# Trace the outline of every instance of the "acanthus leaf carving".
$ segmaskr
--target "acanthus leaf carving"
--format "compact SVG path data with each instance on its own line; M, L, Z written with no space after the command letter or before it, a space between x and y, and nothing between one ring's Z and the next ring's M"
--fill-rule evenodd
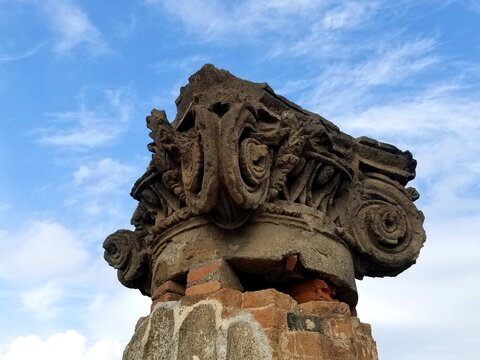
M295 237L290 243L277 247L288 249L287 254L298 253L305 269L333 279L344 279L349 299L355 299L356 290L347 276L394 276L414 264L424 241L423 214L412 204L419 196L417 190L404 187L415 175L416 162L409 152L403 152L391 145L367 138L354 139L323 118L307 111L277 95L268 86L250 83L234 77L229 73L206 66L193 76L178 98L176 120L171 124L163 111L153 110L146 120L152 142L147 146L153 157L145 173L135 184L131 194L139 203L132 218L133 232L125 230L112 234L105 242L105 259L118 270L120 281L127 286L140 288L145 294L149 288L145 284L163 251L174 251L177 242L168 234L211 224L229 234L243 227L253 227L260 223L294 226L311 235L312 241L306 254L295 248ZM315 263L310 262L311 253L323 254L322 259L336 256L346 263L337 267L319 260ZM171 263L160 268L170 277L182 277L186 269ZM352 274L334 273L339 269L350 269ZM180 262L197 258L189 253ZM226 259L236 255L225 250ZM348 248L348 256L338 255L344 250ZM274 254L271 258L281 258L286 254ZM320 242L337 244L330 247Z

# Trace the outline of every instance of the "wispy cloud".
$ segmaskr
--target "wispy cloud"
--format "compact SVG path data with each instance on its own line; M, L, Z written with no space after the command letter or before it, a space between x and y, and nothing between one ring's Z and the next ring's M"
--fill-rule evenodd
M303 106L333 119L343 116L343 112L352 113L372 102L372 93L383 88L394 89L408 84L411 79L432 67L439 60L439 56L435 54L435 40L430 38L424 39L408 40L391 44L380 42L376 47L365 52L366 58L357 58L334 61L324 66L319 73L309 78L301 79L286 84L284 88L277 91L280 93L295 94ZM382 92L375 92L375 103L381 101Z
M297 33L299 24L306 24L314 22L312 14L321 11L325 11L325 16L322 20L323 26L330 29L336 29L354 26L366 13L366 9L373 6L365 6L357 1L347 1L336 7L337 2L329 0L325 1L302 0L294 2L282 0L272 0L264 1L246 0L228 4L217 0L213 1L201 0L188 1L158 0L145 0L146 4L160 7L180 19L186 27L205 40L213 40L230 39L232 35L241 37L237 41L243 37L252 37L275 34L277 32L281 32L285 35L289 29Z
M480 14L480 3L476 0L463 0L466 4L468 9L476 13Z
M376 1L369 2L368 4L350 1L341 3L331 10L328 10L320 22L326 30L348 29L356 27L366 21L373 12L377 6Z
M480 89L477 84L478 74L475 68L464 66L453 76L436 80L434 72L445 65L438 53L436 39L427 38L407 41L397 45L382 45L364 61L336 61L324 68L322 73L317 76L289 84L278 92L296 93L300 104L333 120L344 131L355 136L367 135L412 151L419 162L417 183L422 187L423 207L431 218L439 218L446 215L458 217L474 213L480 214L480 192L473 191L480 177L480 151L476 143L480 136L480 126L478 122L480 115ZM424 83L418 79L430 79ZM451 175L454 166L455 176Z
M197 54L181 59L168 59L159 61L151 65L152 69L157 73L161 74L167 72L176 71L174 72L180 73L187 76L194 71L198 70L201 66L209 61L211 58L205 55L201 55ZM182 81L184 81L185 76L182 76Z
M83 150L100 146L114 141L119 135L123 133L128 126L133 108L133 95L129 88L123 87L118 89L100 90L92 88L87 88L81 93L80 100L79 109L77 110L47 114L50 119L51 127L40 129L34 132L39 136L39 143L77 150ZM92 101L94 104L87 103Z
M347 41L354 48L334 59L322 55L315 45L317 40L321 49L321 37L310 37L304 44L290 50L294 56L304 50L303 59L312 70L307 71L310 75L289 83L277 92L292 97L303 106L325 116L335 122L341 130L354 136L365 135L394 144L404 150L410 150L418 161L417 178L412 184L420 190L421 197L417 204L426 216L427 241L415 268L394 279L373 279L359 282L360 303L359 312L362 320L372 324L381 356L390 359L401 360L413 358L446 359L458 357L458 352L450 344L463 344L472 348L462 349L467 359L476 341L477 326L471 319L471 304L480 302L480 292L472 285L480 276L476 266L479 248L476 234L480 233L480 149L477 144L480 137L480 94L478 65L466 62L458 64L443 54L442 34L408 36L404 31L373 36L376 41L366 41L360 45ZM415 350L399 352L388 337L402 337ZM453 304L457 310L439 318L437 315ZM456 324L462 331L443 329L445 324ZM340 37L329 43L340 45L345 40ZM453 289L454 295L444 293L446 288ZM430 349L434 355L427 354L426 348ZM323 31L318 23L319 34ZM428 339L421 335L429 333Z
M53 317L57 314L58 304L64 296L64 292L61 288L50 281L46 283L22 293L21 298L22 304L26 310L30 312L39 319L48 319Z
M47 0L37 2L45 13L50 27L55 34L55 51L60 54L65 54L69 52L73 49L81 45L85 45L92 54L103 54L110 51L110 50L102 34L92 23L86 12L78 5L74 1L68 0Z
M445 216L459 217L474 213L480 214L480 192L475 191L480 175L480 150L477 143L480 138L480 105L478 101L480 91L469 88L467 92L458 87L443 88L439 85L430 87L418 94L375 106L370 106L362 111L341 117L341 124L345 130L357 134L362 133L391 142L413 151L419 162L418 175L424 186L425 205L430 217L441 218Z
M72 195L69 201L72 203L81 203L85 212L91 215L96 215L101 213L105 216L107 214L114 215L122 212L123 208L116 202L115 197L128 194L136 176L141 173L142 168L123 163L110 158L105 158L100 160L84 164L77 168L73 175L73 187L72 194L81 194L81 196Z
M0 63L4 62L9 62L21 60L30 57L34 55L49 42L45 41L40 43L36 45L32 48L28 50L27 51L17 55L12 55L0 54Z

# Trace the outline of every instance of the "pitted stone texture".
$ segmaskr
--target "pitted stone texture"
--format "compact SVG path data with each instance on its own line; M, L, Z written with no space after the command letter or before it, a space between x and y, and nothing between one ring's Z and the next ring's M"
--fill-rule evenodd
M152 157L146 171L134 185L131 194L139 203L131 219L134 230L119 230L108 236L104 243L106 261L116 270L119 281L127 287L136 288L154 300L151 317L141 323L126 352L126 359L226 359L228 346L237 347L240 353L257 354L252 339L266 346L262 339L269 342L268 349L273 359L376 359L375 345L367 330L347 309L354 309L358 299L355 280L368 276L395 276L415 263L424 242L423 215L413 203L419 197L415 189L405 187L415 176L416 163L411 153L369 138L353 138L319 115L310 112L278 95L266 84L256 84L236 77L211 65L206 65L191 77L176 101L177 113L174 122L168 121L165 111L153 110L147 120L151 142L147 145ZM224 301L229 286L239 290L296 289L294 295L298 302L319 302L303 306L275 295L268 304L260 305L255 293L247 300L237 291L228 306ZM289 330L286 319L289 313L306 316L315 326L299 326L297 331ZM323 279L326 286L298 288L298 283ZM217 271L213 267L200 269L209 262L228 265L227 272ZM328 309L336 300L349 304ZM169 309L173 309L173 326L170 320ZM158 327L159 317L167 319ZM217 299L213 294L226 290ZM238 337L240 344L229 343ZM321 300L333 300L325 305Z
M135 332L132 338L129 343L124 350L123 356L122 360L150 359L144 353L145 344L143 340L146 336L147 337L151 329L149 327L150 322L148 317L139 320L136 327ZM159 353L166 350L159 349ZM158 348L163 345L158 344Z
M215 311L211 305L199 305L190 312L182 323L179 332L178 355L177 360L191 360L196 358L204 360L217 360L216 341L217 337L216 322L216 316Z
M353 138L322 117L306 110L278 95L266 84L259 84L240 79L211 65L205 65L191 77L177 99L177 114L174 122L168 121L165 111L153 110L147 120L151 141L147 146L153 157L146 171L135 183L131 195L139 202L131 221L136 230L118 230L104 241L105 260L118 271L118 278L125 286L138 289L145 295L158 295L157 287L169 280L182 280L189 271L210 261L226 261L235 271L238 278L255 277L261 284L251 289L288 286L297 280L317 277L325 280L336 289L337 299L355 307L357 300L355 280L367 276L395 276L415 263L425 239L422 214L413 203L419 196L414 189L404 187L415 177L416 162L411 153L369 138Z
M191 360L195 359L222 360L378 360L375 343L372 338L370 326L359 321L357 317L351 316L348 305L335 301L315 301L298 305L289 295L270 289L254 292L241 293L230 289L223 289L217 292L200 297L184 297L181 301L166 303L158 303L149 317L138 324L135 334L125 352L123 360ZM287 318L294 319L298 322L297 326L289 326Z
M240 321L241 322L234 323L228 328L227 343L227 353L226 360L256 360L268 358L268 354L266 357L260 350L261 346L255 336L254 330L248 322Z
M172 344L174 328L174 317L173 310L169 307L158 307L151 315L138 325L133 338L124 351L123 360L151 359L154 360L170 360L172 356Z

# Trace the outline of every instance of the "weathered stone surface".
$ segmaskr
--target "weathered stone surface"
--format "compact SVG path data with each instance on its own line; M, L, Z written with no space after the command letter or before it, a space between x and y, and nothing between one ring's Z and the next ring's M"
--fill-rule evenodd
M151 313L149 318L144 320L137 328L133 338L124 351L123 360L135 360L139 359L146 360L170 360L172 355L174 324L174 319L173 310L169 307L159 307Z
M345 360L378 360L376 347L371 335L371 329L349 313L347 304L329 301L317 301L299 305L289 296L272 289L243 293L229 289L222 289L217 293L195 298L193 303L187 295L180 301L169 303L158 303L150 315L140 323L133 338L125 351L124 360L142 359L149 360L169 359L176 360L210 359L227 360Z
M164 360L171 359L172 349L172 342L174 327L174 323L173 310L166 308L160 308L151 315L151 324L155 324L150 331L146 340L144 351L144 355L141 359Z
M196 307L190 312L182 323L179 331L178 350L177 360L190 360L198 358L204 360L217 360L216 341L217 335L215 310L209 305L203 304Z
M257 84L236 78L228 72L206 65L191 77L177 100L177 114L173 123L169 123L164 112L153 110L147 121L152 141L148 146L152 154L152 160L146 172L135 184L131 195L140 202L132 219L136 231L120 230L105 240L105 258L118 272L119 279L125 286L138 288L148 296L166 281L182 279L191 270L208 261L225 260L238 274L243 286L254 289L272 286L278 288L301 279L322 278L335 288L337 298L353 306L358 302L354 277L396 275L414 263L424 242L423 217L413 204L419 193L404 186L414 177L416 163L410 153L365 137L354 139L320 116L305 110L276 94L265 84Z
M227 337L227 347L226 360L257 360L269 358L268 355L262 352L261 346L258 342L256 335L250 324L244 321L240 321L229 325Z
M123 354L123 360L147 359L144 355L145 342L144 344L143 339L148 333L150 331L148 318L142 318L138 323L135 329L135 332L130 342L126 347ZM157 344L162 348L163 348L163 344ZM160 350L159 348L159 352L164 351L164 349ZM167 334L168 337L168 331Z
M424 243L423 214L413 205L419 193L405 185L415 177L416 162L410 153L366 137L353 138L322 117L306 110L278 95L266 84L257 84L237 78L228 72L207 64L189 79L176 101L177 115L171 124L163 111L153 110L146 120L152 142L148 144L152 159L145 173L136 182L130 194L139 202L131 220L134 230L118 230L104 240L105 258L117 271L119 281L127 287L136 288L154 300L154 309L173 300L186 301L184 307L195 306L173 336L178 358L225 358L224 350L214 341L223 325L213 320L212 308L194 305L201 298L231 288L248 292L272 288L292 294L297 301L308 305L300 307L277 296L263 307L255 307L255 296L251 295L244 310L272 343L272 357L280 359L282 346L295 358L353 359L359 356L375 358L374 342L353 323L358 298L355 281L366 276L395 276L414 264ZM289 334L286 320L287 312L302 314L313 317L318 310L324 332ZM333 300L346 305L334 308L329 305L308 304L313 300ZM217 311L216 316L234 315L237 307L230 306ZM238 325L231 334L247 333L246 327ZM254 349L239 343L240 352ZM141 325L137 332L149 332ZM334 317L321 312L328 309ZM139 344L137 338L131 349Z

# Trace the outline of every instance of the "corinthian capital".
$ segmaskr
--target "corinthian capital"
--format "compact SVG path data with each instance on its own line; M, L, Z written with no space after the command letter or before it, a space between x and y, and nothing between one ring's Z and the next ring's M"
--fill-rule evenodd
M227 72L207 65L192 76L177 98L177 116L171 124L163 111L153 110L146 120L152 142L147 146L153 157L146 172L134 185L131 195L139 202L131 223L136 227L133 232L116 232L105 241L106 260L119 271L119 279L126 286L137 287L147 295L168 280L184 281L187 272L199 264L215 259L226 261L235 271L244 287L275 287L280 289L300 279L322 278L333 287L339 299L355 306L357 297L354 278L366 276L394 276L414 264L425 239L422 214L413 203L419 196L414 189L404 187L415 175L416 163L411 154L368 138L353 138L322 117L306 110L278 95L267 84L258 84L239 79ZM292 256L300 259L296 269L285 269L285 259Z

